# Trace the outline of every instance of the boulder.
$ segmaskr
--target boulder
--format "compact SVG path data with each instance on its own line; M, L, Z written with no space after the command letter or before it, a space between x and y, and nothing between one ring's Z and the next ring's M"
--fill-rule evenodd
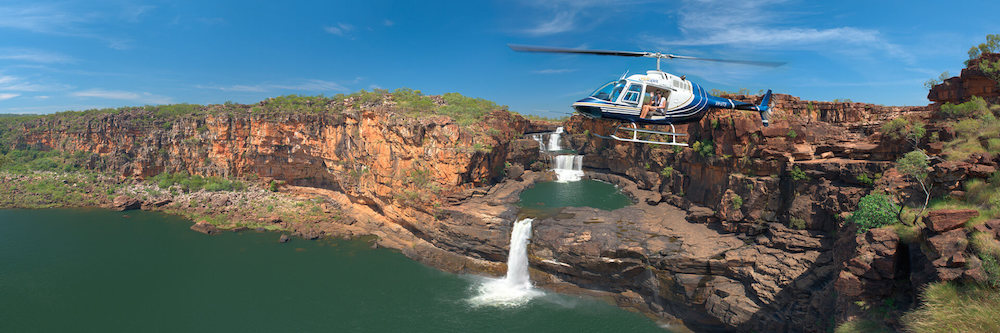
M138 209L141 207L141 202L134 198L125 195L121 195L113 198L113 206L115 210L122 211Z
M968 220L979 215L978 210L968 209L944 209L940 210L931 211L926 218L928 228L934 232L939 233L955 229L960 227Z
M220 230L214 225L204 220L202 220L193 225L190 229L196 231L209 235L214 235L220 233Z
M507 177L510 179L521 181L521 177L524 173L524 167L520 164L511 164L511 166L507 168Z
M272 224L282 223L280 222L282 222L281 218L277 215L271 215L269 216L261 218L257 220L263 223Z
M1000 219L993 219L987 221L982 224L975 226L975 230L989 234L993 235L995 237L1000 237Z
M286 234L282 234L279 238L279 243L285 243L289 242L291 238Z
M970 176L975 177L981 178L985 178L989 177L996 171L995 167L989 165L979 164L975 164L970 167L968 171Z
M947 265L955 255L961 255L966 249L968 244L968 240L964 229L955 229L926 239L930 249L934 251L936 255L930 258L938 258L934 263L938 266L943 266Z

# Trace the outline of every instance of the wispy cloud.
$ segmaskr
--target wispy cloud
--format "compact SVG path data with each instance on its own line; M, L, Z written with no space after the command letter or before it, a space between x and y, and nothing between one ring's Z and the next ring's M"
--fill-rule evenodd
M73 62L75 59L66 55L39 50L18 48L0 48L0 60L9 60L42 63L64 63Z
M354 26L344 23L338 23L337 25L329 26L324 27L324 31L331 34L339 36L344 36L351 31L354 30Z
M211 89L224 91L243 92L268 92L280 90L303 91L332 91L345 92L349 90L339 83L321 80L307 80L302 82L287 84L282 84L266 83L250 85L237 85L221 86L217 85L211 86L201 85L197 85L196 88L203 89Z
M126 21L133 23L139 22L141 17L156 8L155 6L143 5L138 6L130 6L123 9L120 16Z
M523 4L536 8L534 11L543 13L541 19L537 20L531 27L521 30L522 33L533 36L544 36L576 31L587 30L598 22L606 18L609 13L619 11L625 8L635 8L630 6L639 3L648 2L648 0L625 0L613 2L598 0L551 0L549 1L525 1Z
M795 22L808 22L801 13L788 13L781 11L782 5L790 0L760 0L738 1L716 0L687 0L677 9L678 27L684 37L679 39L650 36L644 36L643 40L649 40L667 50L679 46L724 46L743 49L761 49L784 50L795 49L834 52L856 56L876 50L895 58L912 63L914 57L899 46L886 40L878 30L849 26L821 28L800 25L796 27Z
M532 71L532 73L539 74L560 74L569 73L577 71L577 69L541 69L543 70L538 70Z
M10 93L0 93L0 100L5 100L14 98L20 96L20 94Z
M34 4L30 5L0 5L0 28L23 30L35 33L95 39L103 42L113 49L124 49L129 47L129 40L107 34L99 33L92 30L92 23L110 19L106 15L90 12L75 12L54 4L45 4L39 5ZM137 12L134 11L130 14L125 12L125 19L138 18L145 10Z
M383 25L387 27L392 27L395 23L394 21L387 19L386 18L383 22Z
M15 91L28 92L47 91L62 90L70 88L69 86L57 84L51 84L32 82L21 77L10 75L6 75L0 74L0 91Z
M171 99L169 97L157 95L146 92L133 92L116 90L90 89L89 90L79 91L71 93L70 96L83 97L100 98L107 99L132 101L156 104L166 104L171 103Z

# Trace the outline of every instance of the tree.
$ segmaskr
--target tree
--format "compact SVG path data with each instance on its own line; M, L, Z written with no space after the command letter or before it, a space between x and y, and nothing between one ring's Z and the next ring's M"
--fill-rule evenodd
M920 142L926 134L926 130L924 124L919 120L911 122L905 118L899 117L893 119L890 121L883 124L881 129L883 134L894 140L906 139L912 146L915 150L917 148Z
M915 223L917 218L922 215L928 204L930 196L929 189L930 184L927 181L928 172L927 170L930 158L922 150L915 150L906 154L896 162L896 168L901 174L914 178L919 184L925 195L925 200L919 213L915 215L914 220L910 224ZM900 208L898 215L902 214L902 208Z
M898 210L898 207L887 195L879 193L872 193L864 197L860 200L857 208L847 220L854 223L858 226L858 233L862 233L872 228L876 228L892 224L899 218L893 214Z
M930 89L931 89L936 85L942 83L946 80L951 77L950 72L946 71L940 74L937 79L928 79L924 84L925 88Z
M1000 52L1000 34L989 34L985 37L987 41L976 46L971 47L968 53L970 61L971 60L979 58L982 54L989 53L995 53Z
M991 78L1000 86L1000 61L991 62L986 59L980 59L984 54L993 53L1000 53L1000 34L990 34L986 36L986 42L970 48L968 52L969 58L966 62L966 66L968 66L972 60L979 59L981 60L978 65L978 69Z

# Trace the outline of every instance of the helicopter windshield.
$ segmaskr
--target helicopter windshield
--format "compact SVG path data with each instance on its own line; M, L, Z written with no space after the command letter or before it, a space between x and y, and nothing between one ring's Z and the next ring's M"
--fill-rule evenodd
M607 101L615 101L626 85L626 80L621 80L619 81L613 81L609 82L601 87L591 94L591 97Z

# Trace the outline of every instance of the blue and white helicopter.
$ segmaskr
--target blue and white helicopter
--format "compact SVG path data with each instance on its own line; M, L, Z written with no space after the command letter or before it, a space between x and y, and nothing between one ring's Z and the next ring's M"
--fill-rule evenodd
M654 52L644 52L576 49L518 45L507 45L515 51L530 52L563 53L657 58L657 70L649 70L645 74L623 75L617 80L609 82L594 91L591 95L576 102L572 105L576 112L590 118L617 121L617 125L608 136L598 135L600 137L622 141L665 145L688 146L682 142L677 142L677 137L687 135L675 132L674 125L699 121L711 108L721 108L752 111L759 112L764 126L768 126L768 106L772 90L767 91L759 105L737 101L708 94L703 87L686 79L660 70L660 59L679 59L708 61L774 67L785 64L780 62L770 62L701 58ZM641 117L644 101L650 101L653 92L658 92L667 99L667 104L653 112L649 112L645 118ZM637 133L658 134L670 136L671 141L657 141L640 139ZM655 125L669 125L672 132L665 132L638 128L636 123ZM618 135L619 130L631 133L631 137ZM628 122L631 127L621 127Z

